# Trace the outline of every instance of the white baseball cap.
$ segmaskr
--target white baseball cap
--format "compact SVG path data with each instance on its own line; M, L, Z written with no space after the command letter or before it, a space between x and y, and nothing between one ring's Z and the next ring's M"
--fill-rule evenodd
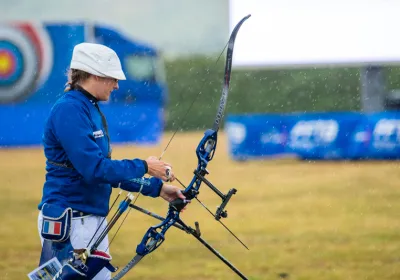
M71 69L77 69L97 76L114 78L120 80L126 80L125 74L123 72L120 61L115 51L110 48L100 44L88 43L80 43L74 47L71 61L70 66Z

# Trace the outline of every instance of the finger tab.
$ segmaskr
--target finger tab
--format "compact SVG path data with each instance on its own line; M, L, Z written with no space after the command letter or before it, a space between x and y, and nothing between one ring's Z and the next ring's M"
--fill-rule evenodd
M171 168L167 166L165 171L166 173L166 177L168 181L169 181L169 180L171 177L171 172L172 174Z

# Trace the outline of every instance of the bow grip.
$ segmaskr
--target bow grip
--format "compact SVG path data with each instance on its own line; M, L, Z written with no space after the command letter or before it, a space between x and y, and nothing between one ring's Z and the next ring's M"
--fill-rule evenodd
M183 200L180 198L178 198L169 203L170 208L171 208L176 211L181 212L183 208L187 205L187 200Z

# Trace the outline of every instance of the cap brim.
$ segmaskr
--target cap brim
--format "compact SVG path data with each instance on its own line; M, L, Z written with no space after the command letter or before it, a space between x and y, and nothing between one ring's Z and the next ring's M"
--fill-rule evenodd
M117 79L118 80L126 80L126 78L125 74L121 71L110 71L106 73L103 73L105 76Z

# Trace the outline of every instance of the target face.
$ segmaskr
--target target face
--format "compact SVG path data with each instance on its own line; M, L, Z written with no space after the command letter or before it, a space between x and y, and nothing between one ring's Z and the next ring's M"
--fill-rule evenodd
M17 25L0 25L0 103L12 103L24 100L37 89L38 86L43 82L43 78L47 77L52 64L52 53L48 37L42 28L34 26L30 24L21 24Z

